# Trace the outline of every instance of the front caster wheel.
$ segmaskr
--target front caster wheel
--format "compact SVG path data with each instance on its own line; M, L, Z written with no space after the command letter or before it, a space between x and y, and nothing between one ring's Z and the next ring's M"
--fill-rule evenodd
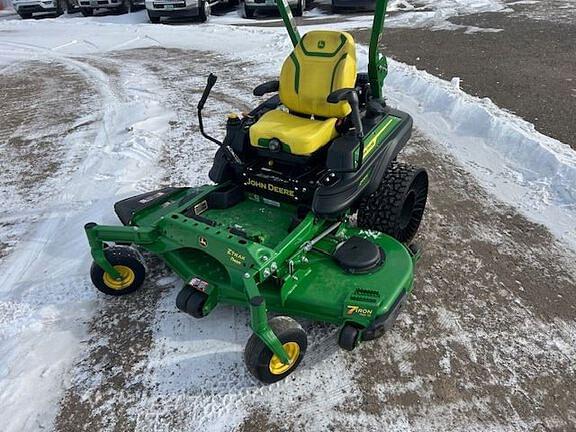
M269 325L282 344L287 353L290 360L288 364L284 364L264 343L255 333L251 336L245 348L244 357L247 368L254 377L265 384L270 384L283 379L294 371L298 366L304 356L307 346L307 337L305 332L297 322L291 318L283 316L279 316L271 319Z
M203 311L208 295L187 285L186 284L179 293L176 300L176 305L178 309L198 319L205 317L204 311Z
M121 275L121 279L115 279L94 262L91 268L90 274L92 282L98 290L108 295L117 296L125 295L133 292L139 289L144 282L146 271L139 254L133 249L129 247L124 247L114 246L104 250L105 257L110 263Z
M339 346L344 350L351 351L358 345L360 337L360 330L356 327L349 324L345 324L342 328L339 335L338 342Z

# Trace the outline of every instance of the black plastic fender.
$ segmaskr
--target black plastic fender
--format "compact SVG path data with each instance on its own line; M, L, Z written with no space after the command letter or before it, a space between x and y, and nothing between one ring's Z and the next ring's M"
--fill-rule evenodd
M149 207L160 204L168 200L171 196L188 188L182 187L167 187L165 188L149 192L130 197L115 203L114 208L115 212L123 225L130 225L133 217L135 213Z
M335 217L354 205L355 202L363 196L373 193L380 183L386 170L392 161L394 161L411 136L413 121L410 115L401 111L396 110L386 107L387 112L391 115L401 118L402 122L389 138L387 142L380 145L373 155L366 160L357 172L341 174L340 180L333 184L327 186L323 185L317 188L313 198L312 209L316 214L327 217ZM370 181L361 185L366 176L370 176Z

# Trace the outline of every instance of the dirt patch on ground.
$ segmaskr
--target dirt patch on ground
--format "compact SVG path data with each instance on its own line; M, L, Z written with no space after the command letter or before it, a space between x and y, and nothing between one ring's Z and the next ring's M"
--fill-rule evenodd
M26 63L2 76L2 86L0 90L0 110L11 115L4 116L0 129L0 139L4 144L0 149L0 158L3 162L3 171L1 177L2 188L14 187L23 195L27 195L44 180L58 170L67 151L63 141L76 119L85 113L84 103L90 93L84 78L62 65L41 63Z
M354 363L361 365L356 381L362 389L363 399L350 401L350 406L375 417L387 417L395 410L414 430L437 430L449 426L453 430L490 428L496 425L512 430L567 430L576 425L576 405L566 389L576 387L576 380L570 345L575 335L571 323L575 314L573 257L541 226L531 223L508 207L496 203L464 171L443 155L437 155L427 141L417 135L411 142L418 149L406 158L411 162L428 167L431 175L431 189L429 205L421 235L425 253L418 269L414 293L394 332L374 343L363 346L354 357Z
M487 13L450 19L456 24L486 28L504 29L500 32L481 32L467 33L463 30L395 29L385 29L382 40L382 50L386 55L447 80L460 76L462 89L472 95L490 98L499 106L517 114L535 125L536 129L576 148L576 126L573 120L576 116L576 29L575 23L556 23L497 13ZM362 30L352 32L359 42L368 43L369 31Z
M81 120L95 104L95 92L79 73L59 63L30 61L14 65L2 73L0 92L0 110L3 114L0 124L0 159L1 163L0 178L0 194L3 200L0 212L0 259L6 257L26 233L30 224L40 217L38 209L46 205L46 201L59 192L56 179L66 175L77 168L78 157L69 147L68 137L77 132L82 134L88 124Z

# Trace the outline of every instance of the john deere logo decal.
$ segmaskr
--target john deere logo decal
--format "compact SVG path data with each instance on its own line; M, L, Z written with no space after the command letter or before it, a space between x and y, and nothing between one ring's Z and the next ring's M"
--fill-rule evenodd
M371 309L361 308L358 306L348 305L346 314L349 315L357 314L366 317L370 317L372 314L373 310Z
M319 49L321 49L325 48L325 41L321 40L319 40L317 45Z
M199 238L199 242L200 246L205 247L203 248L207 247L207 241L205 237L201 236Z

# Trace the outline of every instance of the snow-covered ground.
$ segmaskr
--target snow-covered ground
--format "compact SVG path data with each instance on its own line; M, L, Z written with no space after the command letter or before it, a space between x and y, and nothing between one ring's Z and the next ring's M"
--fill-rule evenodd
M89 87L85 101L77 101L79 115L63 143L64 166L46 174L34 200L28 201L14 183L2 178L3 210L0 214L0 234L10 239L10 246L0 264L0 423L6 431L51 429L63 394L71 386L87 399L107 374L77 360L108 340L91 338L90 319L95 310L107 310L104 302L90 286L87 275L90 260L81 227L88 221L112 222L111 206L119 197L154 188L167 179L180 183L200 183L205 180L212 148L182 126L182 114L194 115L189 106L173 104L176 90L161 80L167 75L175 78L181 71L168 69L157 75L151 73L155 58L115 59L115 53L146 47L180 49L201 53L188 83L196 95L209 68L221 75L220 85L238 106L254 103L248 91L263 76L274 77L291 47L283 29L229 25L246 23L229 14L212 18L208 25L160 26L147 24L144 11L128 15L81 18L66 17L36 21L0 20L0 72L2 76L17 75L34 64L61 66ZM402 64L392 61L385 89L391 103L411 113L419 130L436 144L438 150L457 161L490 193L534 222L545 225L562 242L576 250L576 153L566 145L536 132L530 124L487 101L471 97L458 89L457 80L446 82ZM330 415L350 396L357 395L340 354L333 353L320 362L331 333L310 326L318 363L302 371L298 389L276 386L272 390L260 388L250 380L238 358L247 335L246 315L224 307L206 320L197 322L174 312L174 289L163 292L153 310L153 342L139 365L140 383L126 382L152 388L177 407L180 401L206 405L201 414L190 408L185 414L208 422L212 431L238 424L250 410L251 394L274 399L268 409L278 412L288 399L312 397L309 406L327 409L326 416L318 420L318 431L335 419ZM427 3L393 2L393 9L401 12L390 17L391 25L446 27L447 17L474 12L503 10L504 5L496 1L447 0ZM154 393L135 401L131 415L142 430L150 430L170 412L162 412ZM201 155L191 167L191 157L178 161L178 149L166 150L177 141ZM352 28L370 25L366 17L359 16L342 23L321 24L325 28ZM229 101L213 104L209 127L218 128L217 115L234 108ZM220 368L202 362L201 357L218 351ZM237 76L226 74L227 69L245 72L244 83L236 88ZM176 286L178 281L159 276L156 282L166 287ZM218 381L207 401L201 389L213 381ZM34 140L34 131L18 130L9 137L20 136ZM316 13L311 12L309 29L315 28ZM218 374L229 374L230 382L219 380ZM359 56L365 58L366 47L359 47ZM573 350L566 345L563 352L573 356ZM573 329L567 325L566 334L573 336ZM340 380L326 378L337 374ZM43 164L40 157L33 164Z

